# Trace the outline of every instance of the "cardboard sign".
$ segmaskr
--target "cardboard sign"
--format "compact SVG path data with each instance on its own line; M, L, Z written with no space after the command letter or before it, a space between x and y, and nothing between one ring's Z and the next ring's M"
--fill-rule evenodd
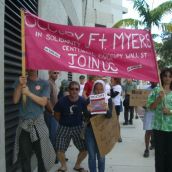
M137 90L132 90L130 96L129 105L132 106L145 106L147 101L148 95L150 94L150 90L145 90L139 89Z
M107 154L111 151L115 144L118 140L119 136L119 124L117 118L116 112L115 109L113 109L112 118L106 118L105 115L98 115L92 118L91 117L91 122L93 130L95 136L99 151L101 156L105 156Z

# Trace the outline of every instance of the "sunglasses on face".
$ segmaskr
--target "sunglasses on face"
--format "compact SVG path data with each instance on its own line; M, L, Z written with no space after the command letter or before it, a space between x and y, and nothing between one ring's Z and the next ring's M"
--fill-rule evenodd
M59 72L53 72L53 74L59 74Z
M68 89L72 90L70 91L79 91L79 88L75 88L73 87Z

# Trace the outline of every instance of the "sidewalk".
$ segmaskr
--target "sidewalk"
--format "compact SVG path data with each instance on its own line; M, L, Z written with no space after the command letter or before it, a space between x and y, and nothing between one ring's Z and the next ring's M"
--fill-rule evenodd
M123 114L120 115L121 130L123 142L121 143L117 143L111 152L106 157L106 168L105 172L154 172L154 150L150 150L150 157L148 158L143 158L144 146L144 133L142 125L143 125L141 119L134 119L133 123L135 123L131 126L132 125L124 126L122 125L123 119ZM67 163L68 167L68 172L74 172L73 168L78 152L75 147L71 144L66 154L66 157L70 159ZM83 162L82 166L86 169L88 169L88 159L87 159ZM59 164L53 167L50 172L55 172L59 168Z

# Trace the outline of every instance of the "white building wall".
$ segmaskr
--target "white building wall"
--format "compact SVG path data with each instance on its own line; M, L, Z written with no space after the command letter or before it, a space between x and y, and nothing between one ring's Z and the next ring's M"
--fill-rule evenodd
M66 11L66 12L70 18L72 22L73 25L78 26L82 26L82 0L61 0L62 3Z
M5 172L6 171L5 162L5 137L4 114L4 6L3 4L5 3L4 0L1 0L2 3L0 3L0 35L0 67L0 76L1 80L0 81L0 170L1 172Z
M107 27L112 27L118 20L122 19L122 15L123 9L122 4L122 0L115 1L113 0L102 0L104 1L96 0L87 0L88 2L87 8L86 23L87 26L95 26L95 24L99 24L104 25Z

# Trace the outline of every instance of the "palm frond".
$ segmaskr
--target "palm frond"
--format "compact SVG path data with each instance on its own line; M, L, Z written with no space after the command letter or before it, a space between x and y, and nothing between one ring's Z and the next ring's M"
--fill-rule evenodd
M130 27L138 29L138 26L143 24L142 23L140 20L138 20L130 18L126 19L123 19L114 24L112 28L128 27Z
M162 4L150 11L151 19L152 19L152 23L156 25L157 26L159 26L159 24L161 20L162 17L168 13L171 13L172 11L172 1L168 1L163 3Z
M150 29L151 27L151 23L150 10L149 6L146 2L145 0L135 0L134 3L134 7L133 5L134 9L135 9L137 10L141 18L142 16L143 20L144 25L145 25L147 26L145 27Z

